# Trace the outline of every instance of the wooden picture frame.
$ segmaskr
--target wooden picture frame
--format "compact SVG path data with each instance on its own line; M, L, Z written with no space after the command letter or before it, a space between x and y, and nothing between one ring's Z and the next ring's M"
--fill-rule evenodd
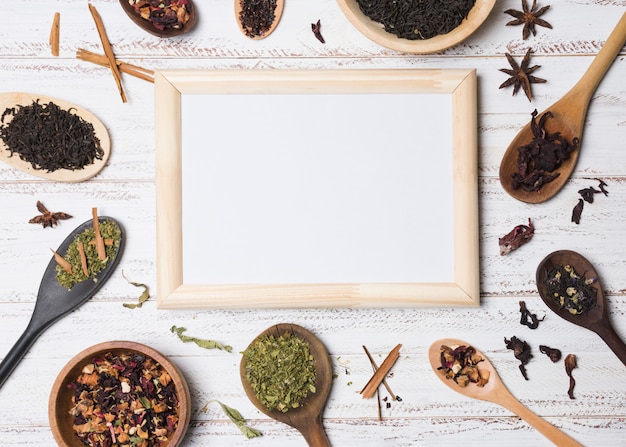
M157 245L157 302L160 309L193 308L382 307L459 306L479 306L479 247L477 165L477 122L476 71L471 69L435 70L392 69L372 70L164 70L155 72ZM223 282L212 280L205 283L184 283L185 269L183 258L183 133L185 113L182 107L184 95L203 95L209 108L212 100L237 95L282 95L314 95L336 95L352 98L367 95L437 95L450 103L450 116L436 117L449 125L451 146L448 150L451 164L443 178L449 178L450 203L442 203L442 208L450 207L450 271L445 273L449 280L387 281L276 282ZM437 195L436 187L421 188L413 193L416 201L427 195ZM205 146L211 147L210 133L207 129ZM415 128L411 138L420 134L420 128ZM351 128L350 117L346 117L346 128ZM421 237L437 239L437 234ZM254 114L241 113L243 119Z

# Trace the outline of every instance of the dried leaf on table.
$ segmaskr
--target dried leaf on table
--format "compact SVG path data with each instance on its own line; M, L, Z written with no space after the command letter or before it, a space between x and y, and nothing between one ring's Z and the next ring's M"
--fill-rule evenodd
M249 439L257 437L262 436L262 433L258 430L248 426L246 420L239 411L217 400L208 401L207 405L212 402L217 402L220 406L226 415L239 429L245 436ZM206 405L203 409L203 411L206 411Z
M185 343L192 342L198 346L205 349L216 349L223 350L229 352L233 351L231 346L223 345L215 341L211 340L202 339L185 335L182 333L188 330L184 327L178 327L174 325L170 329L171 332L176 334L180 340Z
M139 287L144 289L138 299L138 302L133 304L131 303L124 303L123 306L131 309L140 308L142 307L143 303L147 301L150 297L149 288L147 285L141 283L129 281L122 270L122 275L127 282L135 287Z

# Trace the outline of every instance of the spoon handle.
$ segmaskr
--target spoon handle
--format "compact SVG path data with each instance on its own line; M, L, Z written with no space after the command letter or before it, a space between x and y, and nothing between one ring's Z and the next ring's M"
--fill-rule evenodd
M522 404L513 396L509 394L506 396L501 396L499 403L517 415L533 427L556 445L572 447L576 446L583 447L583 445L579 443L571 437L530 410Z
M619 21L596 56L587 70L572 90L577 90L579 94L587 95L587 100L589 100L626 42L626 13L624 13Z
M4 358L0 364L0 389L13 371L42 332L43 328L34 326L31 322L24 332Z
M626 345L622 339L620 338L611 325L605 325L597 328L596 332L605 342L608 346L616 355L623 364L626 365Z
M306 441L309 447L332 447L329 441L323 426L322 422L321 417L316 418L305 426L298 428L302 434Z

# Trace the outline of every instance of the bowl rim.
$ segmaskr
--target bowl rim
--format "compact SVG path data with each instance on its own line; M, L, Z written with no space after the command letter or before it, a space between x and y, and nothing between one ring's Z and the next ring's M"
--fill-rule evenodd
M178 426L167 443L166 447L174 447L180 444L186 433L191 419L191 399L188 385L180 369L161 353L153 348L144 344L132 341L120 340L114 340L96 344L81 351L66 363L57 376L51 388L48 405L48 417L50 426L54 439L60 447L84 446L78 438L72 437L77 443L69 442L61 428L60 417L69 411L70 401L67 406L57 404L67 383L75 378L86 364L90 363L93 357L99 353L114 352L123 352L134 351L150 357L161 365L170 375L177 391L179 403L179 419Z
M372 20L363 13L355 0L336 0L345 16L358 31L374 42L395 51L416 54L428 54L442 51L458 44L465 40L481 26L493 10L496 0L476 0L474 5L470 10L466 19L458 26L447 34L435 36L429 39L412 40L401 38L384 30L383 25Z

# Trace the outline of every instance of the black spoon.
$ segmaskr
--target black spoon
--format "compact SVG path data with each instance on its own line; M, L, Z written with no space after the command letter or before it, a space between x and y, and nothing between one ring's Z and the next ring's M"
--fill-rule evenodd
M113 258L102 271L98 273L94 279L88 279L74 285L69 291L58 283L56 276L55 268L57 264L53 256L45 271L40 286L34 310L30 321L26 329L5 357L0 364L0 388L2 386L20 361L42 332L63 316L74 310L91 298L101 288L112 273L118 263L124 247L125 239L123 230L120 224L110 217L99 217L99 222L112 221L117 224L121 231L120 242ZM64 254L77 235L93 226L93 220L89 220L78 227L64 240L57 250L59 254Z

